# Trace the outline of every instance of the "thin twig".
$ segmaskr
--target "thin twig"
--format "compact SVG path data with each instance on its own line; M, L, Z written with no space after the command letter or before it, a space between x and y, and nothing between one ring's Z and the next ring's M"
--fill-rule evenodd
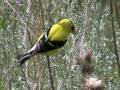
M115 2L115 10L117 22L119 28L120 30L120 23L119 14L118 11L119 13L119 9L117 3L118 2Z
M50 59L48 55L47 57L47 61L49 73L50 82L51 84L52 90L56 90L54 88L54 82L52 77L52 73L50 65Z
M22 66L20 66L21 70L22 73L25 81L27 85L28 90L30 90L30 87L27 81L27 79L24 71Z
M116 56L117 65L118 67L118 72L120 78L120 65L118 52L117 47L116 40L116 36L114 24L113 11L112 0L110 0L110 5L111 17L112 28L113 40L113 41L115 52L114 52Z
M16 27L15 28L16 24L15 26L16 22L16 21L13 23L14 25L12 29L13 38L16 51L17 56L18 55L18 51L17 44L15 41L16 41L14 34L15 36L14 30ZM24 78L27 85L28 90L30 90L30 87L27 81L27 79L25 75L25 73L22 67L22 65L20 68ZM12 66L12 65L11 64L11 66Z
M45 32L45 28L44 24L45 26L44 21L44 17L42 7L42 1L40 0L40 7L41 15L42 19L41 17L42 21L43 29Z
M48 55L47 57L47 61L49 73L50 82L51 84L52 90L56 90L54 88L54 81L52 75L52 73L50 63L50 59ZM44 21L44 17L42 7L42 1L40 0L40 8L42 20L43 29L45 32L45 27L44 24L45 26Z

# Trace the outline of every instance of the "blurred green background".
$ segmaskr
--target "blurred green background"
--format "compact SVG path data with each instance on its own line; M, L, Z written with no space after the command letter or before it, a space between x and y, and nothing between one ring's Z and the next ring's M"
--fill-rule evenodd
M83 51L87 48L91 48L93 52L93 59L95 68L94 75L100 79L104 81L105 90L119 90L120 86L120 0L0 0L0 90L51 90L50 87L49 75L48 70L46 58L44 55L37 55L30 60L25 63L22 68L18 66L16 57L30 49L37 41L37 39L41 33L47 30L52 24L57 22L63 18L70 18L75 26L76 34L70 36L67 43L58 54L58 55L54 57L49 57L52 59L50 63L51 63L52 74L54 82L55 90L82 90L82 77L80 69L73 69L76 62L76 58L78 58L81 51ZM61 87L61 82L63 84Z

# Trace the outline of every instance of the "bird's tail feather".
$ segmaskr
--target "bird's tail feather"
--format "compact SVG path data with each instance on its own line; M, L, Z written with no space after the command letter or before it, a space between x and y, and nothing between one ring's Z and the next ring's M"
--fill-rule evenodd
M30 58L34 55L33 54L29 52L26 52L28 53L24 53L23 55L18 56L19 64L20 66L24 63Z
M21 65L33 56L40 50L38 48L38 44L39 43L35 44L36 45L27 52L19 56L18 55L19 65Z

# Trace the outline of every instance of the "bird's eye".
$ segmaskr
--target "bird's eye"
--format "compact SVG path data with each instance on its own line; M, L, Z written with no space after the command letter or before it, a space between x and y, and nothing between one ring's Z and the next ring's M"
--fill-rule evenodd
M74 30L74 24L72 27L72 30Z

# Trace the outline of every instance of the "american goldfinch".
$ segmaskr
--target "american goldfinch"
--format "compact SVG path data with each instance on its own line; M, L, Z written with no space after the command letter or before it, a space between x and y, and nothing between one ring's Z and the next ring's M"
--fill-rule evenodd
M63 46L64 46L65 42L66 43L68 35L73 32L74 32L74 26L72 22L68 19L63 19L57 23L52 25L50 29L46 32L43 33L39 38L37 43L28 51L22 55L21 54L18 58L20 66L21 65L30 58L39 53L43 53L47 55L49 55L51 53L52 55L53 51L55 51Z

